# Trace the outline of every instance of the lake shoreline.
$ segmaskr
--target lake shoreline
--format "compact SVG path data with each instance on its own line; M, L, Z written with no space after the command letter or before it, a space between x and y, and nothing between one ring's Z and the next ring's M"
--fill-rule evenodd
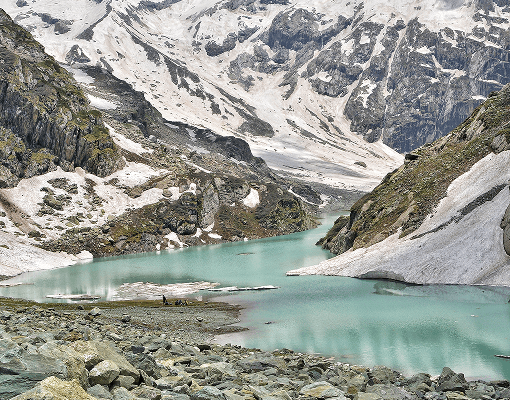
M484 397L496 399L510 398L510 382L503 380L487 382L465 380L463 375L444 367L440 376L432 377L428 374L417 374L407 377L392 369L380 366L371 368L338 362L333 358L281 349L269 352L229 344L221 345L215 344L212 336L242 328L230 326L238 321L240 307L218 302L192 302L188 305L178 306L174 304L166 306L157 301L133 301L86 304L42 304L14 299L0 298L0 332L4 346L0 349L0 353L17 354L17 363L2 363L2 369L13 373L1 375L0 397L24 400L65 389L74 398L90 400L104 398L141 398L195 400L206 398L246 400L254 398L290 399L317 398L352 400L403 399L459 400Z
M410 286L391 282L320 276L288 277L284 273L294 267L314 264L331 255L314 245L324 228L292 235L246 242L197 247L167 253L135 255L104 259L67 268L36 272L13 279L7 283L25 283L16 287L0 288L0 295L34 300L38 302L70 302L66 299L46 299L47 295L86 295L101 296L101 301L116 299L121 287L153 294L158 301L162 294L172 297L166 290L167 285L195 282L219 282L221 287L249 287L278 286L279 290L221 293L204 291L191 295L200 299L238 304L243 307L239 326L250 328L244 332L231 334L230 342L249 348L257 348L268 351L278 348L288 348L297 351L336 356L339 361L369 366L382 365L411 374L423 371L438 376L445 365L462 372L469 378L510 378L510 365L507 360L494 359L494 354L509 354L506 338L510 320L507 313L509 291L502 288L487 288L428 286Z

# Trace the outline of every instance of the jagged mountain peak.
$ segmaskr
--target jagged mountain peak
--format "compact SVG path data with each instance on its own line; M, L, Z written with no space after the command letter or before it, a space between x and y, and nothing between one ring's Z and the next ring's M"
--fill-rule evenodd
M66 9L47 0L38 0L22 8L10 0L7 9L21 24L29 27L59 61L74 64L99 65L142 92L166 119L204 127L222 135L235 135L249 142L255 154L263 158L282 175L295 176L336 186L368 190L403 160L394 150L405 153L445 135L462 121L491 91L498 90L510 80L508 57L510 8L500 0L470 1L362 1L314 2L277 0L169 1L117 0L98 2L79 0L74 8ZM53 17L45 22L40 15L45 13Z

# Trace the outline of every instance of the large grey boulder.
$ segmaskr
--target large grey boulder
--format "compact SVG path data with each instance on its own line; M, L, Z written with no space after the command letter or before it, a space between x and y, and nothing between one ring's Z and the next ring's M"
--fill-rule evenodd
M125 388L121 387L116 387L118 388L114 388L111 392L114 400L135 400L136 396L130 392Z
M83 359L78 352L68 346L59 344L55 341L49 341L38 348L38 353L47 357L56 359L62 361L66 367L66 372L65 376L66 380L76 379L85 390L89 386L88 377L88 372Z
M259 354L255 354L237 362L237 366L244 370L244 372L254 372L263 371L269 368L284 369L286 366L284 361L280 358L275 357L269 353L261 353Z
M77 341L69 345L80 354L87 367L88 368L92 367L102 361L109 360L115 363L119 369L120 375L131 376L137 380L139 379L139 371L132 365L128 361L123 355L119 353L107 342L91 341Z
M89 371L89 380L91 384L109 385L112 382L120 375L120 370L118 366L113 362L109 360L106 360L99 363L93 368Z
M216 376L223 377L237 377L237 372L232 365L232 364L224 362L218 362L216 363L209 363L203 364L199 367L205 374L207 376Z
M87 393L92 396L98 398L102 399L113 400L113 396L104 386L97 384L87 389Z
M375 384L380 384L393 383L401 377L401 374L396 371L394 371L387 367L383 366L376 366L370 371L369 376Z
M11 399L12 400L66 400L70 399L77 400L98 400L95 398L88 394L79 384L76 380L70 381L64 381L52 376L45 379L34 388L26 392Z
M305 396L323 399L332 398L336 398L340 400L345 399L344 393L339 389L335 387L329 383L325 381L321 381L319 382L315 382L311 384L305 386L301 389L299 393Z
M145 399L154 400L160 400L162 396L161 390L160 390L156 388L144 385L139 386L134 389L130 391L134 396Z
M205 386L205 387L195 393L191 395L191 400L227 400L227 399L224 393L223 393L218 389L214 387L210 386Z
M438 389L441 391L460 391L464 392L467 389L468 385L464 376L462 373L457 374L448 367L444 367L440 376L437 381L438 385Z
M415 395L410 393L404 389L393 385L387 384L383 385L381 384L377 384L372 386L367 386L366 390L367 394L375 394L378 399L397 400L407 400L416 399Z

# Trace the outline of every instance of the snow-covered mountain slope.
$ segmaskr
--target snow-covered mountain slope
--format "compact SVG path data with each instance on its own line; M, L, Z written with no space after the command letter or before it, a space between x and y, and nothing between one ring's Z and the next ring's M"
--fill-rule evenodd
M510 150L497 155L490 154L473 166L471 170L454 181L448 191L447 197L443 199L432 215L414 232L412 237L399 238L399 232L372 246L349 251L315 266L300 270L291 271L287 274L313 274L336 275L378 279L388 279L421 284L431 284L435 283L456 284L510 285L510 259L503 246L503 231L500 226L501 220L510 201L510 193L508 189L510 157ZM482 204L467 215L455 222L450 222L465 206L500 184L505 187L493 199ZM444 228L431 233L435 229L444 224Z
M278 177L270 170L262 159L253 156L248 144L240 138L218 135L211 131L176 122L170 125L144 98L143 94L100 68L92 67L75 71L68 67L82 82L85 92L67 71L56 62L31 35L0 9L0 277L31 270L67 265L83 257L124 254L279 235L309 229L317 225L312 213L323 200L310 186Z
M271 60L277 54L256 37L264 31L269 31L277 15L290 6L279 4L258 4L252 11L249 4L195 1L191 2L103 1L81 0L68 7L63 3L41 0L29 3L7 0L4 8L14 19L32 32L58 61L74 64L101 65L146 94L146 98L160 111L165 119L208 128L222 135L234 134L248 141L255 155L263 158L269 165L285 174L344 188L369 190L390 170L401 162L402 157L381 142L369 144L358 135L352 133L342 113L347 98L326 97L314 91L310 82L305 78L289 99L284 98L289 88L282 84L291 69L306 71L306 65L297 66L300 62L298 52L291 50L284 53L279 63ZM224 39L230 40L235 32L235 49L222 52ZM254 72L253 53L260 50L263 61L255 63L260 71ZM334 6L335 20L342 7ZM314 15L311 30L317 30ZM246 71L244 64L253 66Z
M5 0L3 4L9 14L34 34L60 62L101 65L146 94L146 98L168 119L208 128L220 134L235 134L247 140L256 155L264 158L270 166L287 174L337 186L366 190L375 186L385 173L401 163L402 158L387 146L404 153L444 135L460 123L491 91L498 90L510 80L509 55L509 23L510 9L506 0L416 0L412 1L354 0L325 1L285 0L101 0L80 0L68 2Z
M349 218L339 218L335 227L322 242L323 246L342 254L313 267L289 272L289 274L320 274L392 279L421 284L436 283L503 285L510 286L510 167L510 85L506 85L500 93L494 94L472 113L471 117L449 135L410 154L405 165L387 177L377 188L353 205Z

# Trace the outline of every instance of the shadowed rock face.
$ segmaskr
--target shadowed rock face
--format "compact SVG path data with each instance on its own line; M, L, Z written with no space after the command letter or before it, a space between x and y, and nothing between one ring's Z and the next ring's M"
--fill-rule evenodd
M90 110L86 97L76 85L74 79L49 56L44 53L44 48L34 40L28 32L14 23L7 14L0 10L0 57L3 61L0 65L0 186L5 187L14 186L20 179L44 173L60 166L66 171L79 166L99 176L107 176L123 164L106 128L101 121L101 113Z
M509 205L506 210L503 218L501 223L501 227L503 230L503 244L505 251L509 256L510 254L510 205Z

